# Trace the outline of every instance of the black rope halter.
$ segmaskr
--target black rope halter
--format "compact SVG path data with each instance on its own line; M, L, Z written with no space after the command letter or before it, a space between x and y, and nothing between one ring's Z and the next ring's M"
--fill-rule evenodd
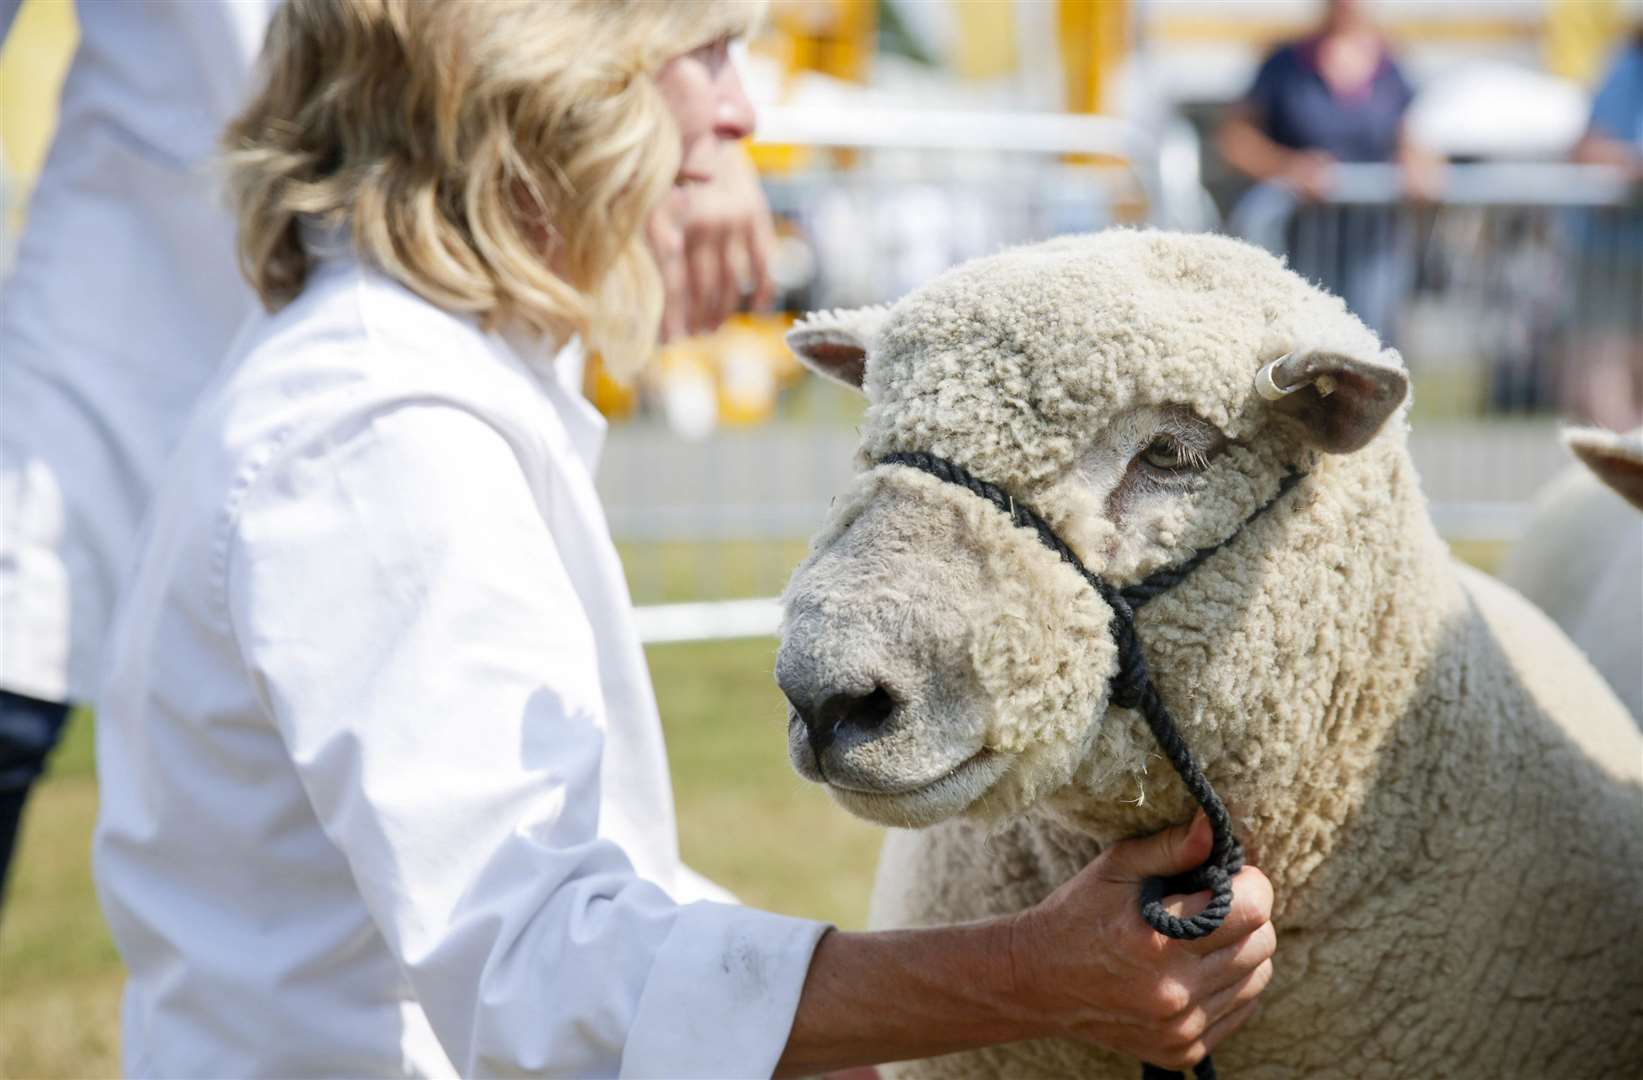
M1198 550L1182 563L1164 569L1131 586L1118 588L1091 572L1039 514L992 483L977 478L956 463L926 452L896 452L881 458L877 464L907 466L968 490L1006 513L1017 526L1033 530L1040 542L1075 569L1113 611L1111 627L1120 665L1111 680L1109 701L1116 706L1139 710L1165 756L1208 818L1214 838L1211 853L1203 865L1180 875L1144 879L1141 889L1141 915L1155 931L1170 938L1191 940L1204 937L1222 925L1232 906L1231 878L1243 867L1243 849L1232 833L1229 814L1182 737L1152 681L1135 624L1135 611L1173 586L1237 536L1297 484L1304 474L1292 472L1284 477L1277 493L1218 544ZM1163 907L1164 896L1207 890L1213 895L1207 908L1190 918L1175 917ZM1143 1063L1143 1080L1161 1080L1181 1074ZM1193 1069L1196 1080L1214 1080L1215 1069L1208 1055Z

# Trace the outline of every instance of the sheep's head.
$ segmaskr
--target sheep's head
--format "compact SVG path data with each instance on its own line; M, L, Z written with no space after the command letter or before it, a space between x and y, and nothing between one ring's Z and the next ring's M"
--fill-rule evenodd
M1017 813L1075 787L1080 797L1135 802L1160 766L1144 724L1125 710L1108 710L1108 686L1117 664L1107 605L1075 571L984 499L911 468L876 464L888 453L925 450L960 464L1041 512L1094 574L1127 585L1230 536L1275 493L1287 472L1313 470L1369 445L1406 398L1401 363L1334 298L1311 287L1263 251L1220 237L1114 230L1022 248L960 266L890 308L827 314L798 325L788 338L798 356L821 373L862 388L868 399L856 482L839 498L788 588L777 678L790 703L789 744L794 766L857 814L886 824L922 826L962 812L987 818ZM1253 523L1231 548L1194 573L1193 590L1218 589L1234 608L1259 584L1260 548L1278 543L1289 519L1281 506ZM1213 666L1213 644L1176 625L1173 655ZM1197 751L1212 754L1237 732L1195 730L1189 713L1185 733ZM1264 390L1255 387L1263 367L1285 355Z

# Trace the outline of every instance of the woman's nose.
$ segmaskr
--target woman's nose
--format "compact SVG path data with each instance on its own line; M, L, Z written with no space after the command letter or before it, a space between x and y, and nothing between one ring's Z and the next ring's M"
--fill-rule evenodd
M755 113L751 102L747 95L735 63L725 63L720 76L714 119L714 133L723 140L738 140L751 135L755 126Z

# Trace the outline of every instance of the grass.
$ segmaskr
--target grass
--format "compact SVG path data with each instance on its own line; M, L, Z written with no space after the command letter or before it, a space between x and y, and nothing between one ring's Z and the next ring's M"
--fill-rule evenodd
M647 652L662 711L679 814L682 854L689 864L756 906L855 927L863 924L880 831L846 815L819 789L795 777L786 760L782 699L773 682L774 640L656 646ZM123 972L98 910L90 876L89 844L96 813L91 716L82 712L74 718L47 776L32 796L0 926L0 1077L101 1077L118 1075L118 1011Z
M756 906L857 927L863 924L880 831L845 815L818 789L796 778L786 762L782 700L771 679L775 642L765 640L652 647L647 653L662 713L679 816L682 853L688 863ZM123 972L96 905L89 871L89 843L96 812L91 717L82 712L74 718L47 777L33 794L0 928L0 1077L97 1077L118 1075L118 1004ZM1493 571L1502 553L1499 544L1456 545L1457 555Z
M808 540L795 539L778 541L732 540L712 542L650 541L621 541L618 546L635 604L660 604L712 599L736 599L779 595L793 570L807 554Z

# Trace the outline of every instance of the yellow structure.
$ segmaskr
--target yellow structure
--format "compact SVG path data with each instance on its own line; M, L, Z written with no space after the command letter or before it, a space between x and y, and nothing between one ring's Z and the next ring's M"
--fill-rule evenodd
M1605 62L1625 27L1616 0L1547 0L1544 54L1547 71L1589 85L1601 76Z
M788 83L804 72L813 72L852 82L865 82L872 57L877 23L875 0L777 0L772 9L767 30L752 44L752 48L777 60ZM748 148L755 165L762 173L787 173L802 167L807 162L807 151L800 147L755 143Z
M670 397L689 397L691 414L707 409L715 426L749 426L765 422L773 415L780 391L798 380L803 370L786 347L784 337L794 318L789 313L747 313L733 316L715 333L681 340L661 348L655 360L641 372L637 385L614 380L598 356L590 357L584 377L584 394L607 417L617 421L634 415L643 401L660 405L664 414L670 414Z
M1066 89L1066 101L1069 112L1100 113L1108 103L1105 98L1105 81L1122 61L1130 46L1129 7L1127 0L1058 0L1057 25Z
M17 14L0 57L0 150L7 179L18 186L7 194L17 200L5 222L10 229L20 225L22 202L42 165L56 121L58 93L79 36L71 3L24 3Z
M802 71L815 71L848 81L863 82L870 64L876 27L876 3L872 0L778 0L771 13L771 24L778 47L783 50L784 68L789 75Z
M978 80L997 78L1015 71L1018 63L1017 32L1017 16L1014 0L990 0L984 3L958 3L954 5L956 38L950 64L962 78Z

